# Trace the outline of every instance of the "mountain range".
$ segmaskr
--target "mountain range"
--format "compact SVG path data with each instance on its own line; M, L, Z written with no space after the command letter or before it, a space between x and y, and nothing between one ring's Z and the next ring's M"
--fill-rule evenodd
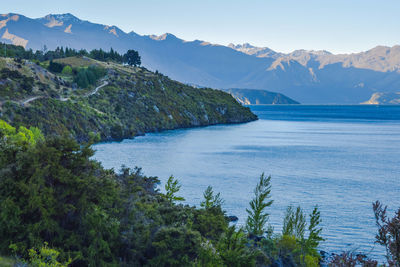
M345 104L355 104L367 101L376 92L389 93L400 91L400 46L387 47L379 46L361 53L335 55L326 51L317 51L297 50L288 54L276 52L268 48L255 47L249 44L222 46L199 40L186 41L168 33L159 36L151 35L140 35L133 32L126 33L117 27L93 23L79 19L71 14L48 15L42 18L33 19L19 14L2 14L0 18L0 41L20 45L34 50L53 49L59 46L81 49L112 48L120 52L132 49L138 50L142 58L143 65L150 70L157 70L180 82L222 89L239 88L261 89L281 93L302 103L311 103L326 104L330 103Z

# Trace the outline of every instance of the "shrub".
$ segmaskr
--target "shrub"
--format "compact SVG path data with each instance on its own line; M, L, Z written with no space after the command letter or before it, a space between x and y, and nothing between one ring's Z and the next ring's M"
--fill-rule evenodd
M150 255L151 258L150 263L151 266L190 266L199 255L201 240L200 234L185 227L167 227L159 230L156 234L152 244L154 255Z
M378 230L376 237L376 243L377 243L385 247L386 251L386 256L389 266L400 266L400 207L396 212L394 218L387 218L387 206L383 207L383 205L377 200L373 205L373 209L375 217Z
M64 67L64 65L53 61L51 60L48 67L49 71L56 73L61 73Z
M64 75L72 75L72 70L71 66L67 65L62 69L62 72L60 72Z

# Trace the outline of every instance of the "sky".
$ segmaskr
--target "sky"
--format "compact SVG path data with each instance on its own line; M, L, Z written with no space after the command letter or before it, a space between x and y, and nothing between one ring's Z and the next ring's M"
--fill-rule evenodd
M400 0L241 0L114 0L110 1L100 0L1 0L0 13L17 13L33 18L43 17L48 14L71 13L81 19L97 23L117 26L125 32L133 31L141 35L171 33L182 39L189 41L196 40L202 40L223 45L249 43L256 46L267 47L280 52L290 52L297 49L316 50L325 50L335 53L350 53L364 51L379 45L393 46L400 43Z

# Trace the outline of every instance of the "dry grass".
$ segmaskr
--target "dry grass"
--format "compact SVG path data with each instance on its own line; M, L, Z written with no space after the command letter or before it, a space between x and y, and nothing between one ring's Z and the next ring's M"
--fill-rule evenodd
M72 66L73 67L88 67L92 65L104 66L104 63L85 57L69 57L65 58L55 59L54 62L60 63Z

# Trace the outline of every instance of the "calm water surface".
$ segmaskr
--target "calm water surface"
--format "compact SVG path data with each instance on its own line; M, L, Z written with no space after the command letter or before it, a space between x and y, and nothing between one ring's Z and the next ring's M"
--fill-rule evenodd
M180 194L186 198L186 202L193 205L199 205L203 192L209 184L214 187L214 191L220 192L225 201L224 208L229 215L239 216L239 224L243 224L246 217L245 211L252 196L252 192L262 172L272 176L272 195L274 202L270 210L270 222L278 233L281 229L284 212L288 205L300 205L309 213L315 204L319 205L323 222L323 236L327 239L321 247L334 253L346 250L362 251L376 258L381 258L383 249L374 245L375 226L371 203L377 199L390 206L390 213L392 217L394 209L400 207L400 106L306 106L251 106L251 110L259 116L259 121L237 125L224 125L182 130L167 131L120 142L104 143L95 146L96 151L95 158L103 163L105 167L119 169L122 164L130 167L141 166L146 175L158 176L163 184L172 173L183 184Z

